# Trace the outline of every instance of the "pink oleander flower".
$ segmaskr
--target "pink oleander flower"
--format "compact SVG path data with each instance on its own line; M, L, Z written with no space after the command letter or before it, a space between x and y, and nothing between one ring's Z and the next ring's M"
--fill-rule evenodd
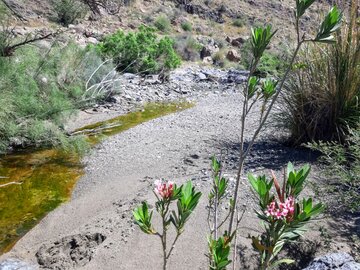
M276 203L278 202L273 201L267 206L267 210L265 212L267 216L270 216L278 220L283 219L287 219L285 220L290 221L294 218L293 217L295 209L295 201L293 197L289 197L284 201L286 202L282 202Z
M169 180L166 184L164 181L164 184L161 180L157 180L153 183L155 184L155 188L154 190L157 195L164 199L168 199L172 197L174 189L174 183L170 181Z

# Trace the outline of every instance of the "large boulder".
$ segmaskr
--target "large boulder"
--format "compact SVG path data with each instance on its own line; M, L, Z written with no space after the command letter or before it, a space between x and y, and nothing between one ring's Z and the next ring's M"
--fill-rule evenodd
M355 261L349 254L345 253L331 253L333 254L328 254L324 256L314 259L312 263L307 267L302 270L336 270L334 269L341 270L360 270L360 264L356 262Z

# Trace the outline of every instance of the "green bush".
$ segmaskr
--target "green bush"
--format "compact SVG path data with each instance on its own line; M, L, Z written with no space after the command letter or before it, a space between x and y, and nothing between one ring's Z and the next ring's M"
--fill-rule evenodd
M155 19L154 26L160 31L165 32L169 32L171 29L171 23L169 19L166 15L160 15Z
M96 46L97 50L101 52L104 57L113 59L118 71L124 71L136 73L156 73L165 70L169 70L178 67L181 62L179 57L173 47L174 41L168 37L165 37L158 39L153 28L141 26L137 32L130 32L126 34L120 30L104 39L105 40Z
M346 136L349 127L356 128L360 121L360 105L359 101L360 95L360 32L354 18L344 28L343 26L337 36L337 43L332 46L310 46L303 53L302 62L295 65L296 71L287 85L288 90L284 98L284 104L282 113L280 114L279 123L287 128L291 133L291 140L295 143L301 143L321 140L326 141L343 141Z
M77 19L82 18L85 14L86 10L86 6L81 2L78 0L55 0L54 2L53 0L54 10L56 14L56 20L60 23L65 26L68 26L69 24L73 24Z
M64 47L55 46L50 50L45 51L36 47L24 46L15 51L13 57L0 57L0 153L4 153L12 146L63 146L67 150L75 150L81 152L85 145L80 137L68 137L64 131L63 126L70 114L79 108L88 105L87 98L84 94L84 83L87 76L84 61L87 57L85 51L71 44Z
M183 22L181 25L181 26L184 31L191 32L192 30L192 24L189 22Z

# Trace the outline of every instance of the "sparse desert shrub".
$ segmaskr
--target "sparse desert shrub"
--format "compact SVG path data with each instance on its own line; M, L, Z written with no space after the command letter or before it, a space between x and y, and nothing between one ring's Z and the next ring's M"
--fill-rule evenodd
M169 32L171 29L171 24L170 20L167 16L163 14L164 15L160 15L155 19L154 24L154 25L159 31L164 32Z
M181 25L181 26L184 31L191 32L192 30L192 24L189 22L183 22Z
M178 67L181 62L179 57L173 48L174 42L170 37L164 37L160 39L157 37L153 28L141 26L137 32L130 32L126 34L120 30L104 39L103 42L99 43L96 47L105 58L109 58L113 60L119 71L124 71L138 73L156 73L165 70L169 70Z
M332 140L343 141L349 128L356 128L360 120L360 105L359 101L360 95L360 34L359 27L356 22L354 10L351 21L347 23L347 26L342 28L337 35L337 43L332 46L325 46L313 45L309 46L303 51L302 60L293 67L298 68L287 85L288 90L284 98L284 103L283 110L279 118L279 123L287 128L291 133L291 141L297 144L315 140L332 141Z
M175 40L175 49L177 53L181 56L183 60L188 61L195 61L200 59L200 55L201 45L190 35L184 35L182 36L177 36Z
M81 18L85 15L86 11L86 8L84 4L78 0L54 0L53 2L54 10L56 14L56 20L60 23L65 26L68 26L69 24L73 24L76 20Z
M215 65L222 67L224 67L227 61L226 56L227 51L224 47L224 49L221 49L212 56L213 60Z
M243 19L237 18L239 19L234 20L232 24L232 25L237 27L241 27L245 26L246 23L245 22Z
M326 169L327 177L325 186L321 189L327 194L335 195L336 199L331 199L331 203L336 201L337 202L331 205L331 209L335 209L341 212L346 211L344 212L359 213L360 211L360 147L359 149L360 141L360 129L358 128L354 130L350 130L349 134L346 139L344 144L340 144L336 142L321 142L308 144L308 147L321 152L322 156L320 158L321 162L326 165Z

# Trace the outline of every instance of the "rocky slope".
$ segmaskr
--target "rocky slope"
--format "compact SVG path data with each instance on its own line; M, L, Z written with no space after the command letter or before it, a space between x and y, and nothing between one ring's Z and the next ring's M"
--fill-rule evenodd
M279 31L270 50L276 53L286 53L295 35L292 15L295 2L290 0L282 1L265 0L257 1L250 0L238 1L221 0L165 1L154 0L148 1L107 1L107 3L115 3L119 6L114 13L100 7L101 15L95 18L90 10L83 18L66 27L61 26L56 20L53 1L49 0L28 0L24 1L14 0L4 0L15 12L24 19L21 20L15 17L11 24L14 28L12 32L19 38L25 37L29 34L44 33L59 30L63 34L57 35L57 40L61 42L74 41L83 46L96 43L106 35L121 29L125 31L135 29L143 24L153 26L158 17L165 16L171 23L170 30L165 33L179 39L186 37L194 38L212 54L221 51L231 62L238 62L241 57L239 51L250 34L250 27L262 24L271 24ZM306 14L304 18L302 28L309 34L313 33L318 26L322 15L329 6L328 1L321 0L315 3ZM184 30L182 25L189 22L192 31ZM211 37L211 45L206 37ZM209 63L209 59L205 59L205 63Z

